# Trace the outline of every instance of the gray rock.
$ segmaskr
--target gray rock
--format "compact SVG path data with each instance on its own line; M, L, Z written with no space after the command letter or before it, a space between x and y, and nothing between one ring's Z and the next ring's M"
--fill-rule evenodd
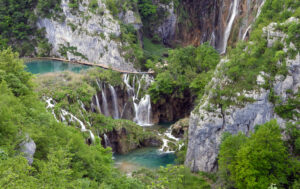
M173 0L169 5L165 5L161 4L159 6L169 12L167 13L169 14L167 18L163 20L163 22L157 29L157 34L160 36L164 43L167 43L174 38L175 33L176 29L177 16L174 11L174 5Z
M36 149L36 145L34 141L31 138L27 137L27 140L22 142L20 145L20 151L25 154L24 155L28 161L29 164L31 165L33 162L34 157L33 159L33 157Z
M83 15L78 14L74 15L68 5L68 0L62 0L61 7L63 10L63 14L66 18L63 23L58 22L57 20L45 18L39 18L37 22L38 28L45 28L47 38L52 47L51 55L54 56L62 57L60 53L59 54L60 45L76 47L78 52L84 55L89 60L86 60L79 56L69 53L68 52L67 57L70 61L72 59L110 66L113 68L126 71L135 71L133 65L124 59L120 50L121 43L113 40L110 36L119 36L121 32L119 23L112 17L102 1L98 0L98 6L104 10L104 14L103 16L93 13L88 10L88 0L85 0L80 4L79 9Z

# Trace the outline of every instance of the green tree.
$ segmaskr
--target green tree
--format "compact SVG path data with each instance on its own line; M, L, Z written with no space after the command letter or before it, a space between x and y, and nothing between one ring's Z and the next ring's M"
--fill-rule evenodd
M287 161L288 157L286 149L283 142L281 138L280 128L275 120L273 120L263 125L259 126L258 130L250 136L246 144L241 147L237 153L237 159L235 167L234 165L236 186L239 188L266 188L273 183L279 185L283 184L287 182L286 177Z

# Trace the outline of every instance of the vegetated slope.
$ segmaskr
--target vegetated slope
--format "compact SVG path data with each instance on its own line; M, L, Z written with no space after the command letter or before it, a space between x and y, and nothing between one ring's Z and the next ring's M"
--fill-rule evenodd
M200 102L191 115L189 131L189 141L185 165L190 167L194 171L216 171L218 167L217 161L220 143L224 132L236 134L240 131L248 136L253 132L256 125L263 124L275 118L283 129L288 123L299 126L299 71L300 67L299 54L299 3L296 1L270 1L266 0L260 16L256 22L248 42L240 42L237 47L230 50L225 58L218 65L212 80L206 87L205 93Z
M93 145L87 145L85 139L86 132L82 133L76 129L57 122L50 113L46 111L44 104L40 102L37 96L33 91L32 75L24 71L24 67L22 61L18 59L17 54L8 49L0 52L0 129L1 140L0 149L0 184L1 188L71 188L85 187L94 188L102 187L123 188L124 185L130 188L140 187L139 182L127 178L122 176L113 168L111 150L103 148L97 138ZM29 159L26 160L23 155ZM28 162L32 163L31 167Z

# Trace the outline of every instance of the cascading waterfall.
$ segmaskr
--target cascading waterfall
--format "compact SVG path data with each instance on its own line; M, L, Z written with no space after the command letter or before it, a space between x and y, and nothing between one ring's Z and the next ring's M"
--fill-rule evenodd
M71 122L78 122L81 127L81 131L84 132L89 132L90 134L91 139L93 142L95 141L95 137L91 130L86 129L86 127L82 121L75 116L69 112L63 109L61 109L61 112L60 117L62 122L66 121L66 116L69 116ZM51 111L55 119L59 122L56 116L54 111L55 103L53 99L52 98L44 97L45 102L46 100L47 105L47 109L51 109Z
M123 79L124 82L127 88L127 90L128 94L132 96L133 105L134 105L135 116L134 121L138 124L142 126L148 126L152 125L151 120L151 100L150 95L146 95L141 99L140 100L138 99L141 86L141 80L146 80L147 83L149 80L150 79L145 77L147 76L143 75L140 80L138 79L135 74L133 77L132 86L130 83L130 78L128 74L124 74ZM136 80L137 80L137 83L138 87L136 92L135 88Z
M231 31L235 18L238 12L238 0L234 0L233 3L232 7L231 8L232 12L230 18L230 19L226 27L223 38L223 45L221 50L221 54L224 54L226 52L227 44Z
M140 103L138 105L136 115L136 121L139 125L146 126L151 126L151 106L150 95L145 95L140 101Z
M121 117L119 117L118 102L116 92L113 86L109 85L109 88L112 95L113 106L114 110L113 117L114 119L118 119Z

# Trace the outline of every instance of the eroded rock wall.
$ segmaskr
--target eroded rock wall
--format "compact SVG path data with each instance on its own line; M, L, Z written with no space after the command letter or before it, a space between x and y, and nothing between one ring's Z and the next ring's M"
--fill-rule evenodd
M100 64L121 70L129 71L133 71L135 70L132 64L123 58L120 46L123 45L112 38L117 37L121 34L119 22L110 15L109 11L102 0L98 0L98 5L102 12L101 14L97 13L97 14L90 11L88 6L89 2L88 0L84 0L79 5L78 11L72 11L68 4L69 0L62 0L61 6L65 20L62 22L52 18L39 18L37 22L38 28L45 28L46 33L46 37L51 45L52 45L51 56L64 57L60 51L63 46L68 47L75 47L77 52L83 55L86 59L75 53L67 52L67 58L70 60L74 59L76 60L85 61L97 64Z

